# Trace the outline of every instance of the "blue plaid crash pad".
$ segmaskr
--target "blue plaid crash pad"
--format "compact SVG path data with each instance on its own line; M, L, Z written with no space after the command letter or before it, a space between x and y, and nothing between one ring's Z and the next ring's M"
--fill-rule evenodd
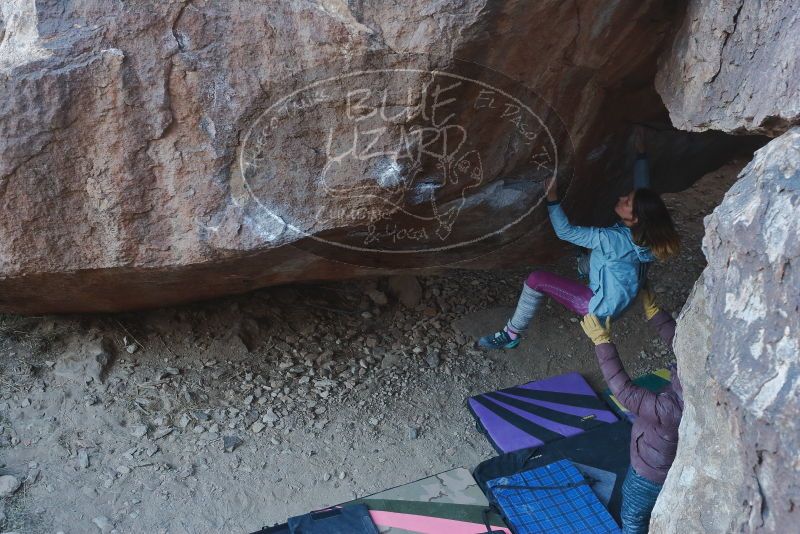
M560 460L541 467L488 481L487 485L491 498L501 510L509 526L519 534L620 534L620 529L594 493L576 467L569 460Z

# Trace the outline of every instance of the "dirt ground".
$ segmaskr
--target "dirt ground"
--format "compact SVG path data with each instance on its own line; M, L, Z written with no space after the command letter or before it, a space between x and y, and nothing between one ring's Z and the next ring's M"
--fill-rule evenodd
M495 453L478 431L463 403L471 395L577 369L597 388L603 383L590 345L573 316L556 304L547 304L519 349L489 355L472 349L475 337L501 327L512 310L528 267L512 271L479 272L457 271L417 278L421 293L418 305L401 305L386 279L273 288L243 296L190 306L119 315L72 317L36 317L0 316L0 475L11 475L22 485L0 501L0 531L24 533L191 533L250 532L293 515L363 496L458 466L472 467ZM677 314L705 264L701 250L702 218L718 204L743 163L734 163L708 175L687 192L666 196L684 242L679 258L650 269L661 307ZM638 305L613 326L614 336L630 374L637 375L665 365L675 358L647 327ZM546 268L574 276L573 259ZM413 300L413 284L399 295Z

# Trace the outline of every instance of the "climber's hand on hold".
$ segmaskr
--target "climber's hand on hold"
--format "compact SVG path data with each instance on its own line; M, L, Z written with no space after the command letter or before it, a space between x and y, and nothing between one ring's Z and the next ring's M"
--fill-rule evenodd
M592 341L595 345L599 345L603 343L611 343L611 318L609 317L605 320L605 325L601 324L597 316L590 314L586 314L581 322L581 326L585 333Z

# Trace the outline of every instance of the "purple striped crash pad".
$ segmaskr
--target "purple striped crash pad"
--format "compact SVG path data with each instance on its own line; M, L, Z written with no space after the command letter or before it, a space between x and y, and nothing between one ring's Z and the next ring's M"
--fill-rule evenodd
M562 375L482 394L469 398L467 404L475 419L478 427L487 437L497 451L503 453L536 446L579 433L602 424L617 422L617 418L605 403L601 401L582 376L577 371Z

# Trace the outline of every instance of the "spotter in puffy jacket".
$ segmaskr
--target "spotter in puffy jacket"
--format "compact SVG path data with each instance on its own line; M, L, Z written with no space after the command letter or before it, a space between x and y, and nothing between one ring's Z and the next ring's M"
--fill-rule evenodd
M595 344L595 350L603 376L611 391L620 403L637 416L633 424L630 447L631 464L622 489L623 496L621 516L624 534L647 533L651 511L676 455L678 440L678 430L684 406L681 385L677 369L673 369L672 383L659 392L653 392L634 384L623 366L615 345L611 342L610 319L603 326L595 315L586 315L581 325L586 333ZM654 327L662 339L671 346L675 331L675 321L668 313L661 311L655 306L653 294L649 289L642 289L642 294L648 323Z

